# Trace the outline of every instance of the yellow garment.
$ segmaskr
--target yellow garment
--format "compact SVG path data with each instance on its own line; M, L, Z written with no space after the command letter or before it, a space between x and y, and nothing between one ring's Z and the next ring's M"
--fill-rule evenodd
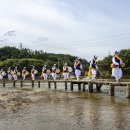
M80 63L80 61L79 61L74 65L78 66Z
M92 68L90 65L88 72L88 76L91 77L92 77L92 70L91 72Z
M113 68L113 62L110 67Z
M120 56L115 55L115 57L120 60L122 59L119 57Z

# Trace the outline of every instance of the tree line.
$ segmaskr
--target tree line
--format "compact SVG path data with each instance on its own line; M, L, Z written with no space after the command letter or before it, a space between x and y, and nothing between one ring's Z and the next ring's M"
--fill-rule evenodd
M15 47L6 46L1 48L0 49L0 67L4 69L5 70L7 70L9 66L13 68L16 66L17 66L20 71L25 67L30 71L33 65L37 67L35 68L40 72L41 72L41 68L46 64L49 69L51 69L53 65L54 64L55 64L62 70L64 62L65 63L69 64L67 65L73 68L73 66L74 62L77 57L76 56L72 56L68 54L59 54L49 53L42 51L43 50L37 51L38 50L33 51L29 49L25 48L21 49L21 50ZM87 60L83 59L81 59L81 63L83 64L83 71L86 72L88 68L89 64Z
M0 67L1 67L5 70L7 70L10 65L13 69L13 67L17 66L20 71L22 70L24 66L27 67L27 68L29 72L34 64L39 72L41 72L41 68L46 64L48 67L48 69L51 69L53 65L53 64L57 64L57 68L59 65L59 69L63 70L62 69L64 63L68 63L68 66L72 67L74 70L73 66L74 62L77 57L67 54L60 54L48 53L41 50L38 51L38 50L33 51L29 49L25 48L21 49L21 50L15 47L6 46L1 48L0 49ZM106 78L110 78L111 76L111 67L112 59L113 55L109 55L105 57L104 58L104 59L98 61L97 63L101 77ZM121 52L121 57L124 63L125 63L125 67L123 68L123 72L124 78L129 78L130 76L130 49L122 49ZM83 66L83 70L84 74L86 74L88 70L89 66L89 62L85 59L81 59L81 62Z

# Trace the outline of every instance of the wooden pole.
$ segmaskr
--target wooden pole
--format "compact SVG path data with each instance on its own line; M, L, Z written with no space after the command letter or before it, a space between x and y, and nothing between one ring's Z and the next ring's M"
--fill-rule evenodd
M34 80L32 80L32 88L34 88Z
M38 81L38 88L40 88L40 81Z
M127 84L126 91L126 98L130 98L130 84Z
M21 79L21 84L20 85L22 89L23 86L23 81Z
M83 83L83 91L85 91L85 83Z
M80 92L81 88L81 83L78 83L78 89Z
M100 84L96 84L96 88L97 92L98 92L102 91L100 90L101 86L100 88L101 85Z
M93 93L93 85L90 81L88 84L88 87L89 93Z
M15 87L15 81L13 81L13 87Z
M55 81L54 83L54 88L56 89L57 88L56 83Z
M48 87L51 88L51 85L49 81L48 82Z
M67 90L67 82L65 82L65 90Z
M5 81L3 79L3 87L5 87Z
M110 96L114 96L115 94L114 88L115 89L114 85L110 84L109 85L109 94Z
M70 82L70 88L73 92L73 82Z

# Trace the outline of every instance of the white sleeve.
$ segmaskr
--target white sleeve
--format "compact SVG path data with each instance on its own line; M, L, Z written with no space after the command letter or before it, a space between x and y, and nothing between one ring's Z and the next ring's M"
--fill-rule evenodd
M115 57L114 56L112 60L113 64L118 65L119 65L119 63L115 61Z
M121 59L120 62L121 65L123 63Z
M82 63L80 66L80 69L82 69Z
M74 68L76 69L76 61L74 64Z

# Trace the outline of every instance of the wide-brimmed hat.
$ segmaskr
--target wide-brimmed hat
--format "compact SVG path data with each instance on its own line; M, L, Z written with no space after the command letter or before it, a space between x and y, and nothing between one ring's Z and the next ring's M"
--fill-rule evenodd
M99 57L95 55L94 54L94 58L97 59Z
M121 52L119 51L115 51L115 55L119 54Z

